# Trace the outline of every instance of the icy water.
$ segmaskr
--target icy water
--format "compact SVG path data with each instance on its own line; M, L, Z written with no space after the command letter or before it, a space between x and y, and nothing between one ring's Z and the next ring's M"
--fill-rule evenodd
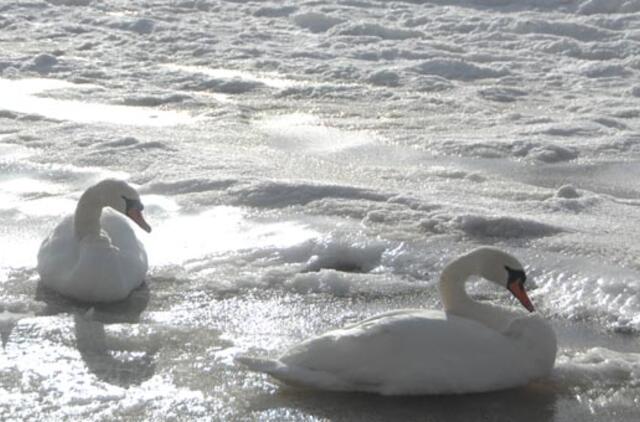
M207 420L636 421L640 416L640 187L640 2L633 0L496 0L247 2L202 0L3 0L0 9L0 420ZM303 338L391 309L440 306L435 283L446 261L483 243L511 250L528 268L532 301L556 329L561 347L552 376L520 389L467 396L399 397L311 392L287 388L232 361L237 354L276 356ZM122 303L94 307L70 302L39 286L35 265L39 243L64 215L71 213L82 190L106 176L126 179L140 190L152 233L136 232L149 251L150 269L146 285ZM516 306L508 295L480 282L469 285L475 298Z

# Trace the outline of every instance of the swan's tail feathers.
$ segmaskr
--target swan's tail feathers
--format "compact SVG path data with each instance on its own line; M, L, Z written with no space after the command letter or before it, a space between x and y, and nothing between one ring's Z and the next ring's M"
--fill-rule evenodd
M253 371L265 373L289 385L300 387L316 387L315 382L309 382L309 378L299 371L297 367L291 367L277 360L244 356L237 356L234 360L246 366Z
M298 387L339 391L349 390L351 385L334 374L322 371L318 371L298 366L290 366L278 360L275 360L245 356L237 356L234 360L246 366L253 371L266 373L279 380L294 387Z
M235 361L240 363L246 366L250 369L257 372L262 372L270 374L276 376L278 369L282 369L282 364L278 361L270 359L261 358L246 356L236 356Z

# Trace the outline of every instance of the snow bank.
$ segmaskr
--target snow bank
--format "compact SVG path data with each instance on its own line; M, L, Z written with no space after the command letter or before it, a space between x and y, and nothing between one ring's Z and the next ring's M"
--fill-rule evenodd
M284 285L298 293L304 294L313 293L328 293L337 296L345 296L350 292L352 284L358 283L357 278L350 274L346 274L342 272L334 270L324 270L318 273L297 274L290 280L288 280Z
M424 289L424 286L417 286L416 284L383 274L368 274L350 273L339 271L326 269L317 272L296 274L282 284L284 288L300 294L321 293L339 297L352 296L368 296L391 295L399 293L414 292L418 290Z
M579 71L586 77L593 78L626 77L632 74L632 73L626 66L618 64L596 63L584 65Z
M355 273L364 273L369 272L380 264L382 255L388 245L383 242L375 242L366 244L360 243L354 243L350 238L345 239L330 239L315 245L312 251L312 255L307 261L302 272L313 272L328 269L344 272Z
M436 59L424 61L420 65L412 67L409 70L426 75L436 75L447 79L467 81L479 79L498 78L510 74L506 69L502 68L495 69L490 67L480 66L458 59L442 59Z
M261 7L252 14L256 17L265 17L269 18L284 17L289 16L297 10L297 7L293 6L286 6L276 7L264 6L266 7Z
M156 107L158 106L176 103L181 103L189 100L193 100L193 96L182 94L165 94L163 95L134 95L128 96L123 99L123 104L127 105L149 107Z
M54 5L63 6L85 6L90 4L95 0L45 0L49 3Z
M229 188L228 192L234 203L257 207L271 207L276 208L294 205L304 205L316 200L327 198L362 199L376 201L386 201L389 196L373 190L343 185L328 185L313 183L278 181L260 181L246 185Z
M140 193L150 194L173 195L202 192L224 190L239 182L235 179L226 179L195 178L172 181L151 182L142 186L139 190Z
M110 26L117 29L134 32L140 35L146 35L150 34L155 31L156 23L154 20L146 18L139 18L141 19L123 20L114 20L108 24Z
M615 408L630 409L637 408L638 396L640 392L640 353L619 352L602 347L598 347L579 352L565 351L559 355L556 364L553 377L556 382L568 387L584 400L588 401L589 409L596 414L598 410Z
M497 86L493 87L485 88L479 90L478 93L481 97L487 100L499 102L514 102L523 97L527 96L529 94L525 91L520 89Z
M545 34L574 39L585 42L601 41L610 38L614 35L612 32L593 26L573 22L553 21L530 19L532 20L517 21L513 27L512 30L518 33L525 34Z
M578 158L578 153L576 149L555 145L543 145L539 146L536 146L530 149L526 154L527 157L548 163L555 163L572 160Z
M375 85L382 86L386 86L393 87L399 85L400 78L399 74L393 71L387 70L379 70L372 73L367 77L367 81Z
M346 24L336 27L332 32L335 34L345 36L365 36L376 37L387 40L404 40L414 38L420 38L425 35L420 31L389 27L383 26L379 24L369 23L360 23L358 24Z
M599 320L616 331L629 332L640 332L640 278L637 271L631 270L616 266L602 267L598 258L578 257L568 257L561 261L543 261L544 267L553 270L535 276L536 284L540 287L535 291L544 298L545 307L553 312L566 318L579 319Z
M597 347L581 352L565 353L558 358L557 371L560 378L572 378L571 382L581 384L597 384L604 386L616 387L622 384L629 384L640 388L640 353L622 353L602 347Z
M34 70L41 73L47 73L51 71L58 63L58 59L54 56L49 54L40 54L33 59L31 66L28 66L29 69Z
M236 78L227 79L223 78L203 78L199 80L186 82L183 86L183 89L198 91L211 91L224 94L244 94L265 87L266 85L259 81Z
M578 9L579 13L587 15L596 14L630 13L640 12L640 0L588 0L580 5Z
M308 30L313 33L320 33L325 32L331 28L343 22L343 20L329 15L317 12L307 12L294 15L292 18L293 22L300 27Z
M493 216L465 215L456 217L454 221L458 228L470 236L479 237L518 238L524 238L541 237L556 234L562 231L560 228L536 221L527 219L503 216Z
M581 196L578 192L573 186L569 185L565 185L561 187L560 187L556 193L556 196L560 198L571 199L579 198Z

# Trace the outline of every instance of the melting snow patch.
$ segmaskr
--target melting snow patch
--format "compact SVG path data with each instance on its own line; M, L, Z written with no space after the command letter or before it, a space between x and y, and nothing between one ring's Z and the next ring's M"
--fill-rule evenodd
M336 32L338 35L359 36L365 36L378 37L382 39L393 40L404 40L412 38L420 38L425 35L420 31L402 29L385 27L379 24L365 23L359 24L351 24L344 27L341 26L336 28Z
M565 352L560 355L557 360L554 378L571 387L581 400L587 400L591 409L598 408L609 408L613 405L625 408L637 408L638 396L640 389L640 354L618 352L606 348L598 347L579 352Z
M468 215L456 217L454 220L457 226L464 232L469 235L476 237L518 238L542 237L558 233L562 231L561 229L553 226L536 221L513 217L503 216L489 216Z
M364 244L353 243L349 240L343 241L334 241L326 241L317 245L310 258L305 265L303 272L312 272L319 271L323 269L330 269L341 272L360 273L370 272L380 264L382 255L386 249L386 245L382 243Z
M596 14L630 13L640 12L640 1L636 0L589 0L580 5L578 12L585 15Z
M568 199L573 199L578 198L581 196L580 195L574 187L570 185L565 185L561 187L560 187L558 191L556 193L556 197Z
M391 87L398 86L400 78L398 74L395 72L387 70L380 70L370 74L367 79L371 84L382 86L387 86Z
M233 179L223 179L195 178L173 181L169 181L153 182L143 186L139 191L142 193L147 193L167 195L175 195L202 192L224 190L237 183L237 180Z
M255 207L268 207L277 208L295 205L304 205L316 200L328 198L362 199L376 201L386 201L388 196L375 191L351 186L315 184L311 183L278 181L264 181L240 187L233 187L227 191L234 198L234 202Z
M323 271L317 274L298 274L294 276L292 280L286 284L299 293L320 292L329 292L337 296L345 296L349 291L352 277L348 277L344 274L338 271Z
M88 5L94 1L95 0L46 0L48 3L56 5L69 6L84 6Z
M495 69L488 67L483 67L460 60L452 59L433 59L424 62L410 69L416 72L425 75L436 75L447 79L467 81L470 80L490 78L498 78L509 74L505 69Z
M155 22L150 19L142 18L133 20L121 22L113 22L110 26L114 28L133 32L141 35L145 35L149 34L153 32L155 28Z
M334 26L343 22L343 20L341 19L317 12L308 12L295 15L292 18L295 24L314 33L318 33L325 32Z
M545 34L576 39L583 42L598 41L607 38L612 35L610 31L599 29L597 27L569 22L538 20L527 20L523 21L519 21L515 24L514 31L523 34Z
M501 102L513 102L527 95L527 92L523 91L519 89L502 87L490 87L479 90L478 93L482 98L492 101Z
M52 55L43 53L35 57L30 63L25 66L26 69L35 71L43 74L51 72L58 63L58 59Z
M293 6L284 6L280 7L261 7L252 14L256 17L272 17L270 18L279 17L284 17L288 16L297 10L297 7Z
M560 260L553 260L545 263L545 268L554 269L548 273L536 276L536 283L540 286L537 292L544 297L545 305L550 309L554 309L558 315L566 318L591 320L600 319L612 329L621 332L632 332L637 333L640 329L640 285L637 271L629 270L618 266L608 267L602 265L602 260L587 256L574 255Z
M593 64L587 64L581 68L581 73L586 76L590 78L599 78L620 77L624 77L629 76L633 73L623 65L613 64L606 64L597 63Z
M296 86L302 84L302 82L287 79L278 74L273 73L253 72L242 70L219 68L210 68L202 66L192 66L172 64L167 64L162 66L170 70L211 76L213 79L192 83L203 89L208 88L221 90L223 92L232 94L246 92L264 86L281 89Z

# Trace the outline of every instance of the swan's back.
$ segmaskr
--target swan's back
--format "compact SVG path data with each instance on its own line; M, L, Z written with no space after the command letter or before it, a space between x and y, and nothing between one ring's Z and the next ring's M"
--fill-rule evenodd
M557 339L554 330L548 322L537 315L524 315L512 320L504 333L506 337L518 343L520 347L528 351L526 357L539 374L540 377L549 374L554 367L557 350Z
M124 299L129 293L143 282L148 266L146 253L143 246L126 220L115 212L105 209L101 218L103 235L93 238L86 238L78 241L75 235L73 215L66 217L42 243L38 255L38 269L43 285L53 289L64 295L84 301L95 302L103 302Z

